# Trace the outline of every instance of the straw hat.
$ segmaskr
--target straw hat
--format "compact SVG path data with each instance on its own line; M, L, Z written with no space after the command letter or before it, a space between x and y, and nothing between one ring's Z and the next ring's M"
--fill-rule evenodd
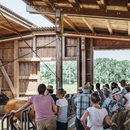
M86 82L82 88L83 88L83 91L90 91L91 90L91 86L89 82Z
M49 90L54 90L52 85L48 85L47 88Z
M114 96L120 94L121 94L121 92L118 88L114 88L112 91L112 96Z

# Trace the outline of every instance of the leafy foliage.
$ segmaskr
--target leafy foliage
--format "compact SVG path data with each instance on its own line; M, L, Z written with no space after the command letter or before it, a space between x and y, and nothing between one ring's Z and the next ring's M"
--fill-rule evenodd
M97 58L96 60L95 58L94 65L94 82L96 83L98 82L102 84L109 83L114 82L112 81L118 82L122 79L124 79L128 81L130 81L130 74L129 76L130 70L130 61L124 60L120 61L114 60L116 59L102 58Z

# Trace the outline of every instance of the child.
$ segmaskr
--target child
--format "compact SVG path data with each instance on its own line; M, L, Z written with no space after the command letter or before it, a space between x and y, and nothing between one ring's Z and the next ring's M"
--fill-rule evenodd
M57 109L57 115L56 113L57 117L56 119L57 123L57 130L67 130L68 128L67 114L68 108L68 103L66 99L64 97L65 93L66 93L64 89L62 88L58 89L57 92L56 97L59 99L56 101Z

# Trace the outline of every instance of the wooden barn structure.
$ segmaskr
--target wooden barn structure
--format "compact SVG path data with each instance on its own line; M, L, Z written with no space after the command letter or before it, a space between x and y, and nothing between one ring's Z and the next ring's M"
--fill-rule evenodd
M10 98L15 97L28 95L32 95L36 92L37 86L40 82L40 61L56 61L56 73L57 87L62 85L62 60L77 60L77 71L78 87L82 85L88 81L93 83L93 54L94 50L113 49L130 49L130 1L128 0L107 0L42 0L23 0L27 5L27 11L31 13L41 14L53 23L55 24L55 27L38 28L30 22L13 12L1 5L0 6L0 19L1 17L0 26L0 85L2 92L5 92Z

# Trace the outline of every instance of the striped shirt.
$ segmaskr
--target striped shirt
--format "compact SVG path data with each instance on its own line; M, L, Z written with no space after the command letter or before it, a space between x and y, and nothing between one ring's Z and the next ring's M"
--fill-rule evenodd
M77 107L76 116L79 120L80 119L88 107L91 107L90 97L90 93L88 92L82 92L84 93L80 94L76 97L74 102L75 102L76 105L77 103Z

